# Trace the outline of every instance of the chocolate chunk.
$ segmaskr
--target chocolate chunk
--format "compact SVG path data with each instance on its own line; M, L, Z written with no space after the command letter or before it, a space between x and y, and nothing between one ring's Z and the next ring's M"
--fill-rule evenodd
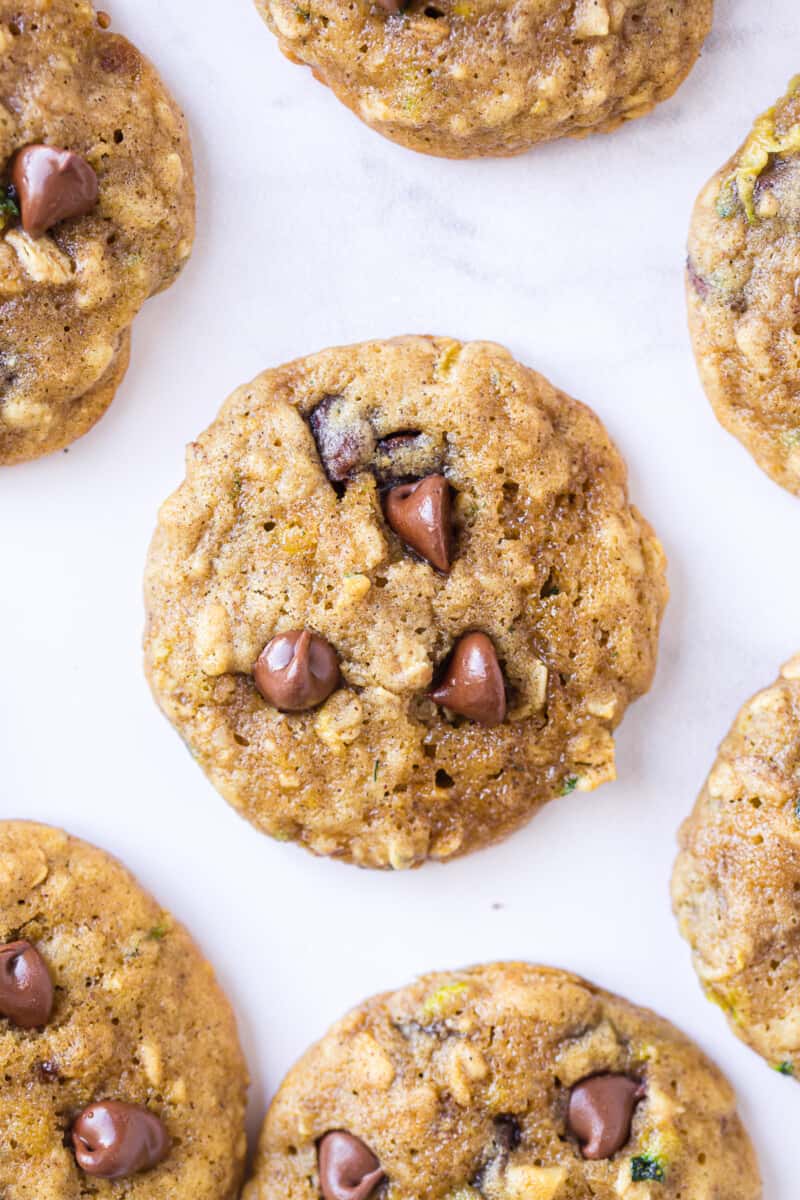
M376 446L376 455L391 458L400 453L414 448L422 436L419 431L406 431L393 434L379 440Z
M26 1030L44 1026L49 1019L53 1007L54 990L46 964L37 949L29 941L21 940L0 946L0 1016L6 1017L15 1025Z
M342 483L358 468L364 463L371 453L373 438L372 430L365 421L359 421L354 425L347 421L342 411L343 397L336 395L326 395L310 414L309 422L326 475L334 483Z
M472 633L460 638L446 667L443 680L429 696L437 703L480 724L490 726L502 723L506 714L506 699L504 679L494 647L490 639L484 633Z
M79 155L73 152L34 143L16 153L12 164L11 177L18 196L23 228L32 238L38 238L54 225L63 220L88 214L96 205L98 197L98 180L93 168Z
M333 648L323 637L304 629L278 634L269 642L257 660L254 671L255 684L262 696L280 710L294 712L305 711L322 703L338 686L341 678L337 656Z
M636 1106L647 1094L643 1084L622 1074L605 1074L589 1078L573 1087L570 1097L568 1111L568 1126L571 1133L579 1140L584 1158L592 1160L608 1159L620 1150L630 1138L633 1117Z
M153 1168L163 1161L170 1149L170 1139L161 1120L144 1107L113 1100L88 1106L73 1124L71 1134L78 1166L88 1175L105 1179L121 1179Z
M393 15L400 13L405 6L402 0L376 0L377 5L385 10L388 14Z
M344 1131L328 1132L320 1141L318 1148L318 1162L320 1185L324 1200L366 1200L386 1175L377 1157L360 1139Z
M451 569L453 548L452 505L450 486L443 475L433 474L416 483L402 484L391 489L385 497L385 513L389 525L403 541L440 571L447 572Z

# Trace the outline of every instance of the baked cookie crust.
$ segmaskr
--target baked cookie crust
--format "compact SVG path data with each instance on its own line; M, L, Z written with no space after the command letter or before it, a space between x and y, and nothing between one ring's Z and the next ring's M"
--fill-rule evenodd
M162 508L146 571L146 670L156 698L212 781L231 804L263 832L363 866L400 868L466 853L511 833L553 797L615 778L613 732L629 703L649 688L656 664L658 629L667 594L663 551L650 527L628 500L625 466L596 416L494 344L408 337L328 350L265 373L232 395L210 428L188 450L186 480ZM328 642L337 655L343 678L328 699L306 712L284 712L267 702L254 681L255 664L272 638L305 627ZM405 479L431 478L446 478L452 497L455 551L447 574L404 545L386 519L386 488ZM430 695L463 638L476 633L495 650L506 686L507 709L493 725L454 714Z
M61 449L86 432L103 415L122 379L128 359L131 322L146 299L172 283L190 254L194 233L194 190L191 152L185 121L150 63L124 38L106 30L104 21L85 0L0 0L0 161L3 165L0 211L0 465L23 461ZM39 237L32 237L20 226L18 198L10 184L15 154L31 144L63 148L81 156L97 175L98 201L89 213L60 221Z
M779 1072L792 1076L800 1073L800 924L797 911L800 894L800 659L799 655L785 665L777 681L745 704L724 742L691 816L683 824L673 882L673 901L682 934L690 944L698 976L709 998L723 1009L734 1032Z
M43 960L55 990L52 1011L41 1027L26 1030L0 1014L0 1065L4 1081L0 1105L0 1192L6 1200L84 1200L88 1195L139 1200L233 1200L238 1196L245 1160L245 1108L247 1076L237 1036L234 1016L208 965L184 928L158 905L117 861L99 850L56 829L27 822L4 821L0 823L0 946L26 941ZM92 1177L78 1167L70 1134L82 1110L109 1100L141 1106L164 1125L170 1144L166 1158L152 1169L113 1181Z
M673 94L693 66L712 24L712 0L519 0L412 0L402 12L396 0L356 0L348 5L335 0L256 0L258 8L288 58L311 67L316 78L329 86L343 103L375 130L413 150L453 158L514 154L555 138L607 131L646 113Z
M253 1172L242 1200L310 1200L332 1192L319 1167L320 1144L331 1131L348 1132L369 1148L385 1174L368 1196L390 1200L482 1200L578 1200L591 1195L599 1200L654 1198L665 1200L723 1196L728 1200L758 1200L762 1195L755 1155L736 1112L735 1097L727 1081L692 1042L661 1018L566 972L518 963L505 963L425 976L409 987L369 999L342 1019L289 1071L267 1115ZM602 1158L589 1159L573 1129L572 1098L579 1085L608 1075L637 1084L637 1101Z
M764 472L789 491L800 495L800 313L797 284L800 267L800 75L782 100L758 119L743 146L713 177L699 196L690 226L687 289L690 329L701 379L719 422L743 444Z

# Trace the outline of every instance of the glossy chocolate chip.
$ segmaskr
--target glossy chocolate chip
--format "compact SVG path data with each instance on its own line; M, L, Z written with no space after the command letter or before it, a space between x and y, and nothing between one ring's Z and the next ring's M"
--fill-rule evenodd
M366 422L360 421L355 425L348 423L342 411L343 397L336 395L326 395L310 413L309 422L326 475L334 483L343 483L369 456L373 443L371 430Z
M31 237L38 238L61 220L85 215L93 209L98 200L98 182L95 172L86 160L74 152L38 144L25 147L15 155L12 165L11 178L18 197L23 228Z
M88 1106L73 1124L71 1133L77 1164L87 1175L105 1179L121 1179L153 1168L163 1161L170 1149L170 1139L161 1120L144 1107L113 1100Z
M21 940L0 946L0 1016L6 1017L15 1025L25 1030L45 1026L52 1011L54 993L53 986L46 964L37 949L29 941Z
M339 685L341 676L336 652L323 637L304 629L278 634L269 642L257 660L254 671L255 684L262 696L280 710L294 712L305 711L322 703Z
M377 1157L360 1139L345 1131L332 1131L322 1137L318 1147L318 1161L320 1185L324 1200L366 1200L386 1175Z
M501 724L506 714L506 696L504 679L494 647L490 639L484 633L471 633L460 639L446 667L442 682L429 695L435 702L478 723L488 726Z
M389 525L403 541L440 571L448 572L452 564L453 539L452 520L452 503L450 486L443 475L433 474L418 482L399 485L390 489L385 498L385 513Z
M568 1111L568 1129L580 1141L583 1157L592 1160L608 1159L620 1150L630 1138L634 1111L647 1092L643 1084L622 1074L605 1074L589 1078L573 1087L570 1097Z

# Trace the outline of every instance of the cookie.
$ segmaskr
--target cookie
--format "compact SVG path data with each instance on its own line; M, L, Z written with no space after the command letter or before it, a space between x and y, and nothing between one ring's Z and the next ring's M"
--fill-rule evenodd
M711 26L713 0L473 0L409 0L358 0L348 5L336 0L255 0L259 10L290 60L308 65L356 115L384 136L415 150L452 158L515 154L543 141L607 131L646 113L673 94L693 66Z
M194 191L191 153L185 122L152 66L127 39L107 31L109 19L84 0L0 0L0 166L0 465L24 461L61 449L89 430L108 408L128 366L131 323L145 300L172 282L190 254L194 232Z
M717 1196L732 1200L759 1200L762 1194L754 1152L737 1115L735 1097L727 1081L694 1044L663 1019L565 972L519 963L507 963L427 976L406 988L372 998L338 1022L288 1073L267 1115L251 1179L242 1200L482 1200L577 1200L582 1197L678 1200Z
M800 495L800 388L799 317L797 283L800 263L800 75L780 102L758 119L743 146L710 181L697 200L690 229L687 286L690 327L701 379L719 422L743 444L764 471L790 492Z
M263 832L366 867L405 867L474 850L511 832L554 796L614 779L614 730L629 703L648 689L655 667L659 623L666 597L663 553L649 525L627 501L625 466L598 419L494 344L410 337L328 350L270 371L234 393L210 428L188 450L186 480L161 511L146 570L146 668L157 700L222 795Z
M124 1197L128 1200L234 1200L241 1184L246 1146L244 1123L247 1080L233 1014L209 967L184 928L154 902L118 862L99 850L56 829L25 822L4 821L0 823L0 1067L4 1081L0 1104L0 1193L5 1200L83 1200L86 1196Z
M800 1076L800 927L797 920L800 891L800 655L784 666L778 681L745 704L724 742L691 816L682 827L673 883L674 907L682 933L692 948L695 967L708 997L723 1009L734 1032L782 1074Z

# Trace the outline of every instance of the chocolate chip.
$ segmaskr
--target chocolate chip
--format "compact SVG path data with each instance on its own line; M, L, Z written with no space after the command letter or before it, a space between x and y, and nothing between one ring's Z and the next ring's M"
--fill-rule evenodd
M359 467L365 462L371 452L373 441L373 434L367 422L360 420L354 426L343 411L343 397L338 395L326 395L311 412L309 422L326 475L334 483L342 483Z
M318 1162L320 1185L324 1200L366 1200L384 1178L385 1174L377 1157L360 1139L345 1131L331 1131L320 1140L318 1148Z
M630 1138L633 1116L636 1106L646 1096L646 1089L641 1083L622 1074L605 1074L589 1078L572 1088L568 1110L568 1128L581 1144L583 1157L592 1160L608 1159L620 1150Z
M443 475L433 474L415 483L404 484L391 488L384 500L386 517L390 526L403 541L440 571L448 572L452 564L453 542L451 489Z
M88 1106L72 1125L71 1135L78 1165L87 1175L105 1179L120 1179L156 1167L169 1153L170 1139L161 1120L144 1107L113 1100Z
M446 667L442 681L429 695L435 702L478 723L489 726L501 724L506 715L506 699L504 679L494 647L490 639L484 633L472 633L460 638Z
M498 1150L506 1155L518 1147L521 1141L522 1133L520 1126L516 1118L510 1115L500 1115L494 1120L495 1134L495 1142Z
M58 222L66 219L85 215L93 209L98 200L98 180L93 169L86 160L74 152L38 144L26 146L16 154L12 163L11 178L19 200L23 228L33 238L39 237Z
M51 1082L60 1080L60 1069L57 1060L44 1060L37 1064L38 1073L41 1079L46 1082Z
M49 1019L53 1007L54 990L46 964L37 949L29 941L21 940L0 946L0 1015L7 1018L15 1025L26 1030L44 1026Z
M710 290L710 286L707 280L699 274L693 261L690 257L687 261L687 272L689 280L695 292L703 299L708 297Z
M339 685L341 676L336 652L324 638L303 628L276 635L267 645L257 660L254 670L255 684L262 696L280 710L295 712L308 710L322 703Z
M388 14L393 15L400 13L405 6L402 0L376 0L377 5L385 10Z

